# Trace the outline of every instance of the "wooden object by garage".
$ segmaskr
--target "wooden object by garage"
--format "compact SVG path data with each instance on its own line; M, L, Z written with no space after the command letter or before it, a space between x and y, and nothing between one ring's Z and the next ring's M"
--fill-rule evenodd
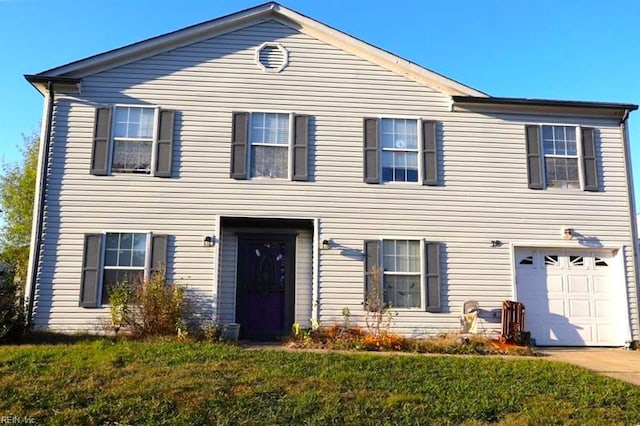
M510 342L516 344L528 344L530 335L524 331L525 311L524 303L506 300L502 305L502 315L501 319L502 325L502 329L501 340L505 342Z

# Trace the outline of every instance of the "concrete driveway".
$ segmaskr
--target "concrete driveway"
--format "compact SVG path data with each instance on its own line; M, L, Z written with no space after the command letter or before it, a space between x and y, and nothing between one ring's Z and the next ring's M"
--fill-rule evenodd
M538 348L538 351L544 355L544 359L569 363L589 369L606 376L626 381L635 385L640 386L640 350L632 351L625 350L621 348Z

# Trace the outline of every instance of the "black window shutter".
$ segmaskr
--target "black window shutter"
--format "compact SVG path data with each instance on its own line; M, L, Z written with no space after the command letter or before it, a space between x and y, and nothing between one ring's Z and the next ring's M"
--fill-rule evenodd
M156 235L152 235L151 252L151 274L162 272L166 274L167 257L168 243L168 235Z
M423 139L423 185L435 186L438 185L438 152L436 126L436 121L422 121Z
M169 110L159 110L158 136L156 150L156 159L155 176L162 177L171 177L172 173L172 158L174 130L175 111Z
M441 285L440 262L440 243L436 242L425 242L425 268L426 274L425 278L426 290L426 312L441 312Z
M544 189L543 176L543 164L544 158L541 151L540 139L539 135L540 129L538 125L528 125L525 127L526 131L526 143L527 161L528 187L531 189Z
M364 240L364 265L365 287L365 302L366 302L369 291L373 289L374 282L377 278L379 286L381 287L383 277L381 270L376 278L373 269L375 267L380 267L380 240ZM381 290L379 287L378 291L380 297L382 297Z
M378 120L377 118L365 118L363 125L364 155L363 161L364 175L364 183L379 183L380 179L379 173L380 173L379 159L380 155L379 149Z
M308 147L309 143L308 139L309 131L309 116L303 115L294 115L294 130L293 153L293 181L305 181L309 180L308 163Z
M583 168L585 185L584 190L595 192L599 191L596 155L595 133L595 129L583 127L581 128L582 138L583 160Z
M247 161L248 149L247 145L248 139L248 129L249 113L243 112L234 112L232 116L232 132L231 155L231 177L234 179L247 179Z
M99 304L99 298L100 268L102 249L102 234L86 234L84 240L83 259L83 263L81 281L79 306L86 308L96 308Z
M108 175L108 162L109 162L111 139L110 135L111 125L111 108L97 108L95 112L94 127L94 132L91 162L90 173L94 175Z

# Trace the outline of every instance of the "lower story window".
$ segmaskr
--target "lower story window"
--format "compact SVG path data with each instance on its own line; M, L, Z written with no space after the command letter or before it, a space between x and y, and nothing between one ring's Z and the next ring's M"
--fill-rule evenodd
M383 281L383 302L394 308L420 308L422 303L421 264L420 241L416 240L384 240L382 245L384 274Z
M104 258L104 270L102 292L102 303L105 304L109 302L109 296L111 288L119 282L126 281L132 283L137 283L144 280L147 249L147 233L107 233L106 238Z

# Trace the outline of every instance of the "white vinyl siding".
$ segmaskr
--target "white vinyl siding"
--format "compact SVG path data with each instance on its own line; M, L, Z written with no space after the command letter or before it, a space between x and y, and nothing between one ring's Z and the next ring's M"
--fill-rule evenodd
M331 239L337 247L320 252L318 264L319 323L341 322L343 309L349 307L353 322L364 321L362 241L389 234L398 239L422 239L442 242L442 312L435 314L417 310L402 310L393 321L394 332L419 335L458 330L463 302L476 299L484 312L500 309L502 301L513 297L513 271L509 244L532 240L555 245L597 244L603 247L622 247L625 270L616 282L625 287L629 300L636 300L630 220L622 137L618 121L605 118L451 112L450 97L272 20L83 78L81 100L57 96L51 158L43 256L40 263L35 305L35 325L57 329L91 329L96 322L96 310L77 307L84 232L95 232L96 223L107 229L148 229L175 236L168 257L169 272L188 285L188 293L209 307L214 293L213 271L217 265L211 250L202 247L202 236L215 234L216 217L319 218L319 239ZM137 175L89 176L94 111L91 104L126 103L130 98L179 111L176 179L142 179ZM313 178L302 183L279 179L233 180L229 176L232 111L292 111L314 117L310 125L309 162ZM428 117L439 122L438 133L442 146L441 165L443 185L433 189L418 185L366 185L362 176L362 117ZM579 191L532 191L527 188L524 124L543 123L563 125L569 123L597 128L603 191L591 193ZM255 64L255 48L275 39L291 52L289 66L281 73L266 73ZM562 227L574 228L584 239L563 241L559 232ZM639 339L637 303L629 303L634 338ZM480 317L479 330L498 331L499 321ZM221 270L221 295L228 282L226 269ZM492 249L490 240L503 240L504 246Z

